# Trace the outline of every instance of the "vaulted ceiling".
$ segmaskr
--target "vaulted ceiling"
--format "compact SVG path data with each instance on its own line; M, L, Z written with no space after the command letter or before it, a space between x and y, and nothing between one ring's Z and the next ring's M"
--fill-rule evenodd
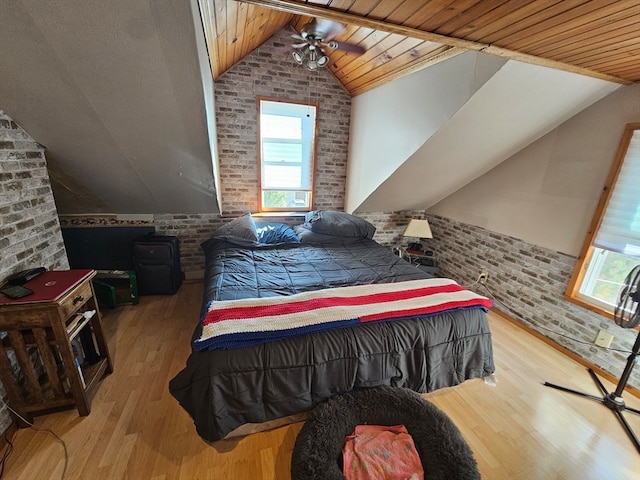
M328 67L350 94L354 96L410 73L468 50L480 51L502 57L581 74L623 84L640 82L640 3L636 0L243 0L199 0L213 75L216 79L270 37L275 31L288 27L299 34L302 27L314 17L340 22L347 28L334 39L359 45L366 50L362 55L336 50L325 49L330 59Z
M119 0L104 2L81 0L4 0L0 20L0 107L46 148L51 179L60 213L119 213L216 212L215 139L211 83L283 28L298 32L313 18L324 18L346 26L335 40L363 46L365 54L327 50L330 60L327 67L351 95L362 101L401 78L432 65L436 68L463 57L460 53L474 51L580 74L621 85L640 81L640 2L636 0L250 0L191 0L187 1Z

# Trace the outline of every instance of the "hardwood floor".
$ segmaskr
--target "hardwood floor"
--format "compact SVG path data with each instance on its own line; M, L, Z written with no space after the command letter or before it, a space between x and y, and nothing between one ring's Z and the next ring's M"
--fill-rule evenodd
M92 414L81 418L72 410L36 418L36 427L52 429L66 442L68 453L67 479L288 479L292 447L302 423L208 445L199 438L189 417L169 394L168 381L183 367L189 351L190 336L200 308L202 284L184 284L175 296L142 297L140 304L102 313L115 368L114 373L103 380L92 403ZM485 479L640 479L640 457L613 413L601 404L542 386L547 381L598 394L585 368L502 318L492 314L490 318L494 344L497 384L492 386L479 379L425 395L455 422L470 445ZM21 480L60 479L64 468L64 449L52 435L23 428L14 437L14 450L8 460L4 478ZM640 417L628 413L627 418L640 436ZM627 405L640 409L640 399L626 394Z

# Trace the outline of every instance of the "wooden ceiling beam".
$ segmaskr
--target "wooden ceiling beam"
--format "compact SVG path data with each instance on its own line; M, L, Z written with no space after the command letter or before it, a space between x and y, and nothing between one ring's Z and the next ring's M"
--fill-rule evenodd
M298 15L304 15L312 17L319 17L343 23L401 35L472 51L479 51L509 59L570 72L616 83L628 85L634 83L626 79L558 61L535 56L484 43L452 37L384 21L360 16L346 12L334 10L329 7L316 4L302 3L295 0L235 0L250 4L274 9Z
M299 15L305 15L311 17L320 17L338 22L411 37L423 40L471 50L479 51L489 46L488 44L450 37L401 25L390 23L382 20L372 19L343 11L333 10L329 7L313 4L302 3L292 0L235 0L254 5L271 8Z

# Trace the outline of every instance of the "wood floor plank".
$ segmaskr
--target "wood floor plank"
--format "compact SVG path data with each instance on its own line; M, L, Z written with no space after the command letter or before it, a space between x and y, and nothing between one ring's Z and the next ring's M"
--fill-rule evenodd
M54 429L65 441L70 455L66 479L113 478L180 480L200 478L288 480L292 450L302 422L264 432L208 444L199 438L190 418L168 392L168 382L184 365L190 350L189 341L200 311L202 284L186 283L174 296L143 296L139 305L104 311L103 320L114 362L114 373L103 380L93 400L91 415L79 418L76 409L35 418L37 427ZM496 365L495 386L479 379L424 395L454 421L472 448L483 478L516 480L547 479L639 479L640 457L613 413L601 404L543 386L545 380L598 395L598 391L584 367L499 316L491 314L490 319ZM49 435L24 428L17 432L5 472L6 479L59 479L64 465L64 448ZM640 417L627 413L628 421L640 435ZM640 409L640 399L628 395L624 398L629 406ZM605 386L613 391L614 386L604 380Z

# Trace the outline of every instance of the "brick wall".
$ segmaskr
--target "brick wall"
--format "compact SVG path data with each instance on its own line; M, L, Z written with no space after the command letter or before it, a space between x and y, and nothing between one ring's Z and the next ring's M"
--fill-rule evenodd
M65 228L141 226L154 226L158 235L170 235L177 236L180 240L181 267L187 280L197 279L202 280L204 271L204 255L200 246L202 242L208 239L215 230L233 219L221 217L217 214L153 214L151 219L137 220L121 220L114 214L105 214L101 215L60 215L61 226ZM279 222L294 225L304 222L302 216L269 216L263 218L255 217L255 222Z
M223 75L215 84L215 96L222 204L221 209L226 215L258 210L257 129L256 96L267 96L290 100L319 102L316 171L316 183L314 201L314 209L343 209L348 151L351 98L327 69L311 72L295 63L291 55L291 40L289 31L282 30Z
M356 215L372 223L377 228L373 239L382 245L389 246L407 244L409 240L401 235L412 218L420 219L425 218L425 212L421 210L419 211L402 211L386 213L382 212L368 213L356 213ZM426 249L429 249L426 239L423 243Z
M204 258L200 245L204 241L209 238L212 233L230 219L224 218L217 214L167 214L145 215L138 219L132 219L130 215L125 219L121 219L115 214L103 214L99 215L60 215L60 224L64 228L102 227L106 228L117 227L155 227L156 234L177 236L180 240L180 253L181 267L187 279L202 279L204 267Z
M0 281L10 274L33 266L43 266L49 269L67 269L68 265L66 254L46 166L44 149L0 110ZM4 431L11 421L3 400L0 406L0 431ZM5 396L4 388L0 388L4 400Z
M204 265L204 257L200 244L208 239L214 231L228 221L216 214L163 214L154 216L156 232L163 235L174 235L180 238L181 266L187 279L203 279Z
M428 242L439 258L440 275L452 278L464 285L470 285L476 281L480 271L487 271L490 275L487 285L497 308L577 354L586 360L619 378L626 363L628 353L603 349L593 344L599 330L603 329L614 335L613 349L630 352L638 331L620 327L610 320L564 300L564 294L576 261L575 257L557 252L475 226L434 215L428 215L434 238ZM640 388L640 370L636 369L628 383ZM551 370L547 380L561 383ZM473 290L486 295L487 291L478 284Z
M606 371L619 379L637 335L637 330L622 328L605 318L564 300L564 294L576 261L575 257L530 244L518 239L436 215L425 215L425 211L384 212L357 214L377 226L375 240L384 245L406 244L408 240L401 236L410 218L428 218L434 237L422 241L426 249L433 250L438 258L441 276L451 278L481 294L490 296L498 309ZM600 329L610 332L615 338L610 350L597 347L593 343ZM488 291L480 285L473 285L481 271L489 272ZM636 368L628 383L640 389L640 372ZM561 383L550 370L548 381Z

